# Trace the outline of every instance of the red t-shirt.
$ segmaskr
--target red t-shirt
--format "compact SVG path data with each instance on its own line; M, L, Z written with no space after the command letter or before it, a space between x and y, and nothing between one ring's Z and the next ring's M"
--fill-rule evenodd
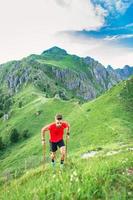
M68 124L67 122L62 122L61 126L59 127L57 127L55 122L54 122L48 125L48 129L50 132L50 141L53 142L57 142L63 139L64 129L70 126Z

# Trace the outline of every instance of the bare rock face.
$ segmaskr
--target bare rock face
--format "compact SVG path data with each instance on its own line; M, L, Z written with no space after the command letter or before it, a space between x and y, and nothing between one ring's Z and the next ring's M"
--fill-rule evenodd
M124 79L123 80L128 78L129 76L133 75L133 67L126 65L125 64L124 68L120 69L121 68L116 69L116 71L119 76L120 77L122 78L120 79Z
M3 119L5 121L9 119L9 114L4 114Z
M73 69L56 67L54 66L40 65L36 62L28 63L22 66L21 62L20 64L17 63L7 75L6 79L7 83L9 89L12 94L19 91L20 86L29 82L31 82L36 86L38 85L38 81L41 82L41 85L47 85L48 81L50 86L52 82L54 79L56 82L60 82L63 86L65 88L68 90L72 91L77 97L82 98L85 100L90 100L95 98L101 93L105 91L110 88L119 81L121 80L119 76L115 73L113 69L109 68L107 69L99 63L90 58L86 58L84 62L88 64L88 70L91 75L92 78L88 77L88 74L83 71L79 73ZM38 66L34 68L30 65L33 65ZM90 61L90 66L89 64ZM97 89L96 87L97 84ZM50 82L51 79L51 83Z
M97 93L96 92L95 87L94 89L93 85L84 72L78 74L77 72L67 69L61 69L53 67L52 66L52 71L56 79L60 81L67 89L72 90L75 92L78 97L83 97L84 100L92 99L95 98Z
M106 90L113 86L115 83L119 81L117 76L115 72L112 73L114 73L113 76L114 76L112 80L112 74L100 63L89 57L87 57L83 60L85 60L85 64L86 63L90 66L92 67L92 72L93 76L96 81L97 84L102 86L103 90Z
M11 71L7 74L6 79L7 84L9 89L12 93L17 92L18 92L20 86L24 84L24 83L28 83L30 80L30 75L31 67L27 67L23 68L17 64L17 65L14 66Z

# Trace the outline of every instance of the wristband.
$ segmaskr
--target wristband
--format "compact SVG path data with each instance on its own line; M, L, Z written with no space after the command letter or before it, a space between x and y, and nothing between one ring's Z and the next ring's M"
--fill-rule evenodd
M67 133L68 137L70 134L68 131Z
M42 139L42 141L45 141L45 139Z

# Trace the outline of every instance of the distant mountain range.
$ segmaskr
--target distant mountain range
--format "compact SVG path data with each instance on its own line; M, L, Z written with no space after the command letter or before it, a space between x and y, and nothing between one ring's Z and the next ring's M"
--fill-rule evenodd
M33 54L18 61L13 61L0 65L0 81L1 87L5 89L12 94L17 92L24 86L28 84L32 84L38 88L45 93L46 97L52 97L56 96L60 98L66 99L77 98L84 101L89 100L95 98L122 80L124 80L133 75L133 68L127 65L121 69L113 69L110 65L106 68L100 63L90 57L85 57L85 58L74 55L68 54L65 50L58 47L53 47L43 52L41 55Z

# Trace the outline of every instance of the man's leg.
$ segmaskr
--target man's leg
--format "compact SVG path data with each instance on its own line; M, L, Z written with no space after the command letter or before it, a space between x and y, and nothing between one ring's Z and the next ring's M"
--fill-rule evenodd
M63 140L62 140L58 142L58 147L59 145L61 155L61 159L60 163L63 167L65 157L66 151L65 145Z
M65 146L61 146L63 147L60 147L61 157L61 159L60 163L63 164L64 164L65 154L66 154L66 150Z
M50 146L51 156L50 154L51 158L51 162L54 167L55 164L56 152L57 148L57 144L52 142L50 142Z
M56 152L51 152L51 159L52 165L56 165L55 164Z

